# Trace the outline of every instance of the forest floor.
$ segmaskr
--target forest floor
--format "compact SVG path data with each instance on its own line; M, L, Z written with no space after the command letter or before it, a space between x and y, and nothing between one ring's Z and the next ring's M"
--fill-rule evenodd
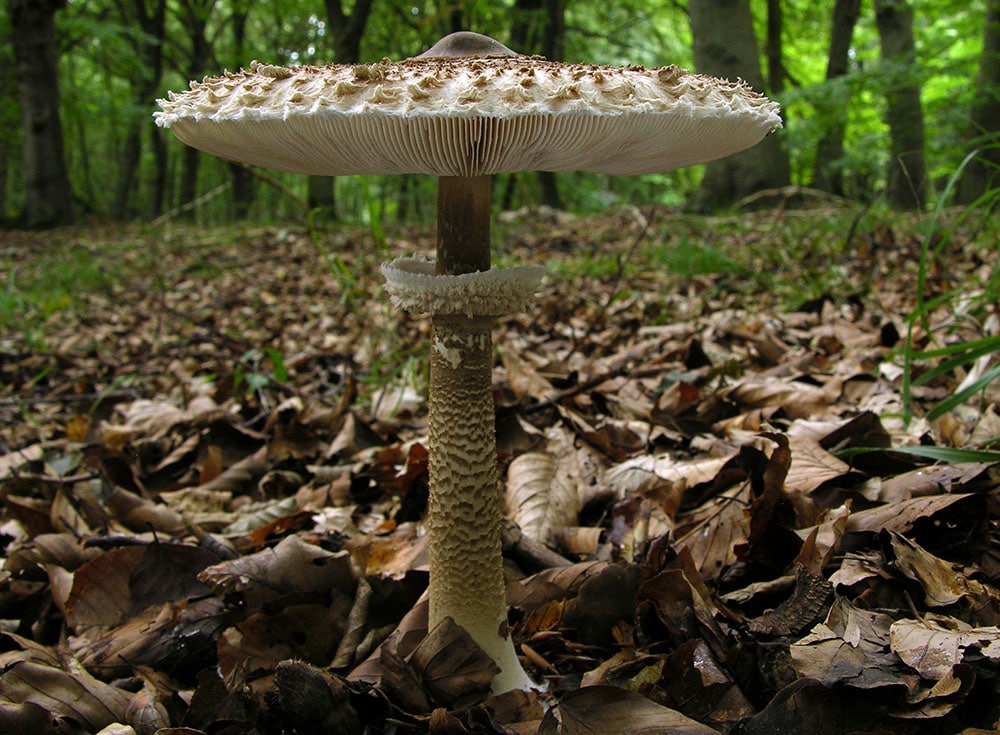
M542 733L812 733L988 733L1000 724L1000 385L991 378L999 352L998 224L987 216L904 217L842 209L786 211L709 219L625 208L590 217L535 211L501 215L495 230L498 264L543 263L549 274L534 311L498 319L494 379L501 472L511 523L504 537L513 637L529 673L546 690L488 697L488 666L476 652L423 635L419 599L427 583L423 521L427 498L426 395L427 319L393 310L377 273L380 260L408 252L433 254L430 230L400 230L378 246L366 230L308 234L299 229L101 228L0 235L0 539L0 733Z

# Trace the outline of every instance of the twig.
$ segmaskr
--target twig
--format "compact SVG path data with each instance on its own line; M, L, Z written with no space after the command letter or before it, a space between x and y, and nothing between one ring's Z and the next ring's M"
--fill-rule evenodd
M640 228L625 252L617 257L617 266L614 280L607 291L607 296L601 309L601 313L607 313L618 294L618 289L624 277L624 263L632 260L634 254L640 244L646 237L650 229L654 211L650 209L649 216L645 216L636 209L636 221L640 224ZM596 330L598 326L597 320L593 320L590 324L586 332L578 338L574 338L574 344L570 354L575 353L583 339L592 335Z
M599 374L570 388L558 392L550 398L519 410L521 414L532 414L556 405L566 399L582 393L623 374L626 370L622 369ZM628 371L629 376L634 378L649 377L663 372L666 368L661 364L657 364L636 368Z
M22 481L38 483L46 485L54 485L58 486L67 485L83 482L87 482L102 477L97 473L87 473L60 477L37 474L19 473L16 468L11 471L10 476Z
M133 390L120 390L118 391L96 392L62 396L21 397L0 399L0 406L15 406L27 404L59 404L123 399L128 398L135 399L139 398L139 394Z
M216 187L205 194L175 208L167 212L153 220L150 225L154 227L163 224L179 215L192 210L209 201L231 188L231 182L226 182Z

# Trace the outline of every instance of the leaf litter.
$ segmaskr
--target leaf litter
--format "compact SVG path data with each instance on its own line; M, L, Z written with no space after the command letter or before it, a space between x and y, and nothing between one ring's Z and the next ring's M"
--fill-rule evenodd
M938 462L906 450L964 447L1000 434L996 385L931 422L928 410L988 369L988 359L913 384L914 419L905 423L900 341L913 300L915 239L884 225L864 229L839 259L842 289L805 300L795 280L830 267L821 236L807 228L808 250L788 263L757 263L750 230L772 235L795 223L759 215L712 238L746 264L736 272L677 275L644 265L689 227L683 218L661 213L655 228L635 209L584 218L518 214L504 217L503 260L557 260L534 312L499 319L494 384L500 457L509 518L504 534L512 631L524 664L544 690L488 696L495 665L453 624L427 631L424 517L427 497L425 318L393 312L381 292L374 247L358 234L327 235L321 252L303 232L268 227L230 237L182 227L156 236L124 232L108 290L77 294L74 308L55 311L39 330L3 336L0 480L4 561L0 582L0 732L36 733L435 733L574 735L586 733L986 733L1000 727L1000 556L996 544L1000 468L990 461ZM914 331L919 349L997 334L996 311L963 305L937 309ZM56 246L84 247L108 233L77 231L56 236L22 235L3 246L3 259L20 265ZM933 288L987 279L996 262L963 256L959 241ZM415 230L391 248L431 253L430 234ZM601 253L612 268L575 267Z

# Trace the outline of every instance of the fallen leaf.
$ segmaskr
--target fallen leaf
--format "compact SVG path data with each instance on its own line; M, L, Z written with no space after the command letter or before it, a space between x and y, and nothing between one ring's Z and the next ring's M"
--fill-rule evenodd
M66 670L26 661L16 664L5 670L0 678L0 696L16 703L31 703L52 713L73 718L94 731L123 720L130 696L121 690L104 683L92 677L77 664L71 664Z
M449 618L445 618L442 622L430 630L410 656L409 662L420 677L428 692L435 702L443 706L456 706L480 699L489 691L492 680L500 670L491 658L478 647L468 633Z
M897 533L886 531L892 553L895 566L902 574L918 583L924 591L925 603L931 607L944 607L955 603L967 596L971 598L976 608L981 607L991 600L1000 602L1000 593L994 588L968 577L953 565L929 553L916 543Z
M606 735L718 735L719 731L699 723L674 710L661 706L636 693L608 686L581 687L559 699L558 708L547 713L539 729L539 735L592 735L597 732Z
M1000 628L994 626L975 628L954 618L929 614L918 620L905 618L893 622L889 629L891 650L905 663L928 679L939 680L949 675L954 667L961 663L970 649L994 661L1000 660Z
M547 543L556 529L576 525L581 503L575 486L566 480L565 476L556 477L559 464L556 458L546 453L534 452L521 455L511 462L507 474L506 502L509 516L528 537L543 543Z
M328 605L333 595L353 596L355 583L348 552L332 553L306 543L297 536L289 536L273 548L207 567L198 576L199 581L207 585L219 598L237 600L245 611L275 612L288 605L314 601Z
M889 615L861 610L842 598L836 598L824 623L817 624L808 635L792 644L790 650L792 663L800 677L818 680L825 685L845 684L862 689L892 686L907 686L901 676L901 661L890 649L890 630L893 620Z

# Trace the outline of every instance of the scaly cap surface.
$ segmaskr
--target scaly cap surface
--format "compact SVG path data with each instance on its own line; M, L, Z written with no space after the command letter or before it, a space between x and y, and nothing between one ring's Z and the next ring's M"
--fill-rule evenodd
M422 173L443 176L470 176L519 171L586 171L609 174L636 174L662 172L719 158L751 146L782 125L777 105L742 84L690 73L673 66L652 69L560 63L514 54L500 44L454 48L448 37L423 55L397 62L385 60L374 64L280 67L253 62L249 69L191 84L191 90L160 100L155 122L174 131L183 142L220 157L292 172L326 175Z

